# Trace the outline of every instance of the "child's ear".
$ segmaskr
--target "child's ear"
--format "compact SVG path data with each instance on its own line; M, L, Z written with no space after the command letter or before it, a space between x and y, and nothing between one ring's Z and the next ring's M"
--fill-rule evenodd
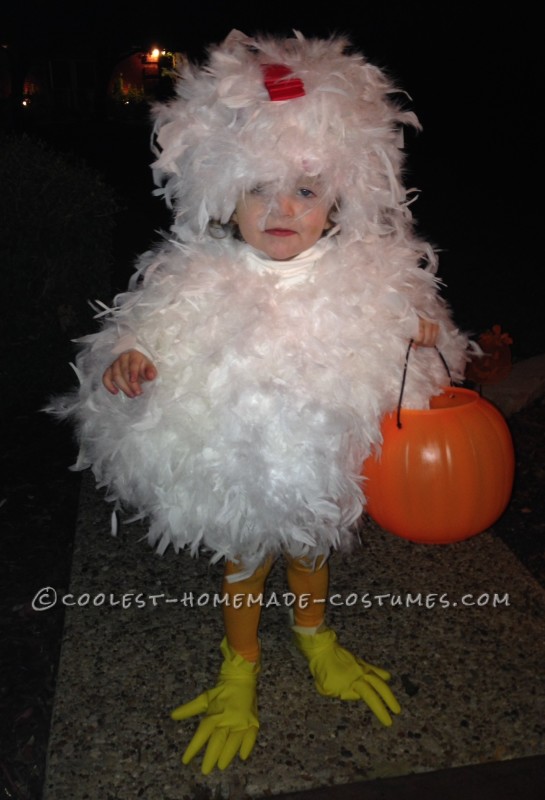
M334 227L336 223L331 219L331 213L335 210L335 206L334 206L329 210L324 227L324 232L329 230Z
M336 227L339 224L331 217L334 213L339 211L340 202L337 199L330 208L327 215L326 224L324 228L324 232L331 229Z

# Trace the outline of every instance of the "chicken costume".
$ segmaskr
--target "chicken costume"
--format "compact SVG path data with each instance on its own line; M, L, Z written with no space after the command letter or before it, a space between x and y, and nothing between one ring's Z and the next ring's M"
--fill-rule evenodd
M211 47L205 66L185 65L178 79L176 98L154 109L154 178L175 216L170 238L140 259L128 291L116 297L98 333L83 338L77 364L79 391L58 401L55 413L75 421L81 447L77 468L91 467L109 499L149 521L149 540L161 553L170 545L228 561L227 586L257 575L281 553L313 575L323 569L331 549L349 550L355 538L354 527L366 504L360 474L363 461L380 442L380 419L396 406L408 343L418 330L419 317L440 323L439 347L455 380L462 378L469 340L455 326L439 291L434 250L415 235L402 175L402 126L419 127L416 117L399 103L400 92L380 70L352 51L345 39L250 38L234 30L221 45ZM231 221L239 198L263 185L282 191L296 176L319 177L325 188L332 226L310 249L285 262L271 260L239 238ZM119 354L131 348L146 354L157 368L157 379L144 383L139 398L108 394L101 382L104 371ZM417 348L408 365L403 403L422 409L445 382L444 366L433 349ZM203 771L225 766L238 750L247 758L258 728L254 690L245 723L226 723L231 739L225 755L225 734L206 756ZM255 685L256 659L244 659L231 641L222 645L227 673L237 663ZM324 636L336 648L334 633L297 617L296 624L310 627L312 643ZM208 692L176 718L211 710L214 700ZM313 664L314 653L306 653L320 692L335 695ZM188 762L208 738L203 735L183 756ZM389 676L376 668L379 682Z

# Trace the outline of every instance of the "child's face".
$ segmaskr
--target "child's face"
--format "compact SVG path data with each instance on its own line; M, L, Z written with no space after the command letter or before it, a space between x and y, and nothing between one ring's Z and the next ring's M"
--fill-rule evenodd
M238 225L241 236L250 245L274 260L289 260L310 247L318 241L325 230L331 226L328 220L329 208L324 196L323 187L318 178L307 178L295 182L289 189L278 190L267 185L257 187L242 197L237 204L233 219Z

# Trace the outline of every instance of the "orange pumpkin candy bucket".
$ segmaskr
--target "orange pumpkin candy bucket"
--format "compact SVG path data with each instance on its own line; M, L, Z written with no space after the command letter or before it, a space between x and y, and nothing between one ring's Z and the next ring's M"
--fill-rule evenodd
M499 410L475 391L450 385L444 387L441 394L431 398L429 409L401 409L409 349L407 356L397 412L387 415L382 422L383 443L380 451L371 455L363 464L364 491L367 498L367 512L383 529L401 537L418 543L443 544L464 540L487 529L500 517L510 500L514 477L515 460L512 438L505 419Z

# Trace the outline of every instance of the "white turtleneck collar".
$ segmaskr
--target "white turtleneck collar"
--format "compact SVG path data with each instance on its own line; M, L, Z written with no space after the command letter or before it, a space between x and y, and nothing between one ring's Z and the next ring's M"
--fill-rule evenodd
M316 263L332 247L332 241L330 237L323 237L311 247L289 260L283 261L271 259L248 245L245 255L245 262L249 269L260 274L269 273L279 275L278 286L289 286L305 282L310 275Z

